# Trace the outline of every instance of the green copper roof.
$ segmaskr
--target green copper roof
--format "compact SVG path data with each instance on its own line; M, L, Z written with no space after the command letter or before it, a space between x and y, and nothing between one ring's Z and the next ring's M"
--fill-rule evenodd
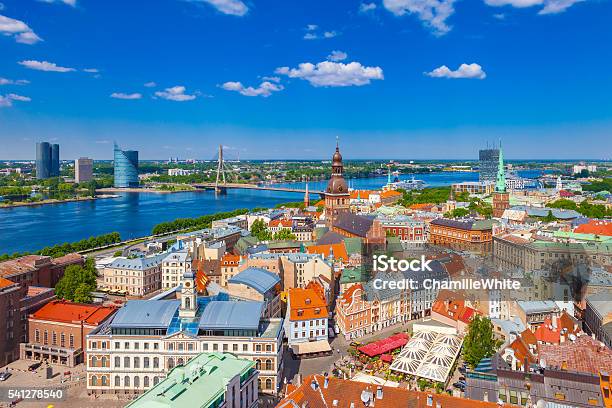
M340 284L346 284L362 282L366 282L366 274L363 267L357 267L353 268L347 268L343 270L340 280Z
M360 254L362 249L362 242L361 238L348 238L348 237L344 239L344 241L347 253L349 256L355 254Z
M201 353L183 366L179 366L170 371L166 378L127 406L134 408L191 407L206 408L218 406L224 399L227 383L236 376L240 376L242 382L255 372L255 362L237 358L230 354L216 353Z
M500 145L499 153L498 172L497 171L496 182L495 191L500 192L505 192L506 190L505 181L505 173L503 155L503 151Z

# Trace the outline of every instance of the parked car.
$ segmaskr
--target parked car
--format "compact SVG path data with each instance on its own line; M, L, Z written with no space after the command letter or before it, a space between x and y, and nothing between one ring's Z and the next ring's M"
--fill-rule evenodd
M461 381L459 381L454 383L453 382L453 387L460 389L462 391L464 391L466 387L466 383Z
M5 371L1 373L0 374L0 381L5 381L13 374L9 373L11 372Z
M39 368L42 364L42 362L36 362L28 367L28 371L34 371Z

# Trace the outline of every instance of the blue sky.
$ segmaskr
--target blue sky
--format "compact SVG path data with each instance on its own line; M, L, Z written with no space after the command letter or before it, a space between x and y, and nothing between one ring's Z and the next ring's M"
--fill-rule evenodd
M474 158L487 141L502 139L507 158L579 158L610 159L612 148L612 32L609 28L612 6L609 0L369 0L365 1L177 0L131 1L111 0L0 0L0 158L33 159L35 140L51 140L62 145L62 159L86 156L103 159L112 158L112 141L141 152L141 158L211 158L219 142L244 158L327 158L338 135L346 158Z

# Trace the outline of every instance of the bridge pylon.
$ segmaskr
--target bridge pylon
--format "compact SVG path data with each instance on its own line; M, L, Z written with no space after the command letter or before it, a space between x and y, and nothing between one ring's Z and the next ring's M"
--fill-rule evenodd
M215 185L215 194L227 194L227 185L225 171L226 171L223 156L223 145L220 144L218 151L218 162L216 178Z

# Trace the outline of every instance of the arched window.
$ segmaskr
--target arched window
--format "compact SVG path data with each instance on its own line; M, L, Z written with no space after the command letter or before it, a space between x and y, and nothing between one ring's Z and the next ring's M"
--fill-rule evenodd
M268 359L267 359L265 363L266 370L270 370L274 369L272 367L272 360Z
M120 376L116 375L118 376L115 376L115 380L114 382L115 387L120 387Z
M126 356L125 358L124 356L124 366L125 368L129 368L130 366L130 358Z
M153 367L155 368L159 368L159 359L158 357L154 357L153 362Z
M261 370L261 362L258 358L256 361L256 368L257 370Z
M148 376L144 376L143 383L143 384L145 388L149 387L150 383L149 385L149 378Z
M96 367L97 365L97 360L96 356L92 356L91 359L91 365L92 367Z
M156 375L153 379L153 385L157 385L159 382L159 377L157 376Z
M271 388L272 390L272 380L269 378L267 378L265 384L266 382L266 389L270 390Z
M126 375L124 378L124 387L129 387L130 385L130 377Z
M191 301L190 297L186 297L185 300L185 307L186 309L190 309L191 307Z
M135 376L134 379L134 388L139 388L140 384L140 381L139 376Z
M263 383L262 385L262 379L260 378L258 378L258 390L262 390Z
M97 375L96 377L95 375L91 377L91 384L92 386L96 386L97 384Z
M184 363L184 362L183 358L178 358L177 363L177 365L183 365Z
M106 386L108 385L107 381L108 381L106 376L102 376L101 379L101 384L102 386Z
M174 360L173 358L169 358L167 363L168 369L170 369L174 368Z
M150 362L150 358L148 357L144 357L143 362L143 368L149 368Z
M107 357L105 356L104 355L101 359L102 368L103 367L107 367ZM104 376L103 378L105 378Z
M115 367L119 368L120 366L120 359L121 361L120 357L116 356L114 359L114 363Z

